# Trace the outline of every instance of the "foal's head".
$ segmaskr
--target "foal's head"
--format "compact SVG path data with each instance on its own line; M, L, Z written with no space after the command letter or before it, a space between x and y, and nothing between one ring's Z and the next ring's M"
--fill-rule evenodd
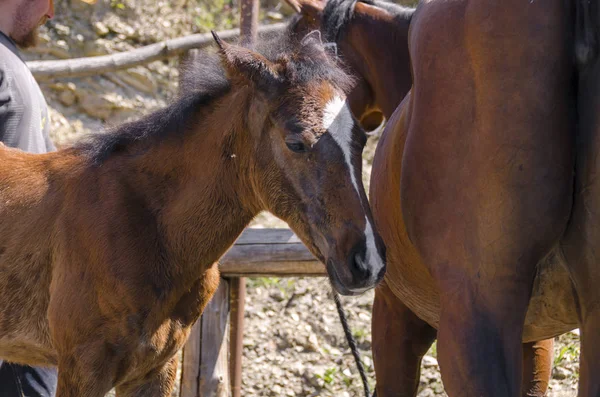
M355 122L346 102L346 94L351 82L349 78L326 52L320 41L307 38L301 42L291 42L283 45L281 40L268 42L255 51L223 42L215 36L233 93L245 91L248 97L245 127L245 145L249 146L248 178L258 209L267 210L287 222L294 231L317 257L325 263L334 287L340 292L346 294L361 293L381 280L385 271L384 248L382 241L373 228L369 206L362 182L362 150L366 141L365 133Z
M389 118L411 87L410 58L408 48L408 32L412 15L415 10L380 0L285 0L299 13L290 25L291 32L301 36L313 30L319 30L326 41L336 44L338 54L350 68L357 81L348 99L352 111L366 130L374 130L382 123L384 116Z

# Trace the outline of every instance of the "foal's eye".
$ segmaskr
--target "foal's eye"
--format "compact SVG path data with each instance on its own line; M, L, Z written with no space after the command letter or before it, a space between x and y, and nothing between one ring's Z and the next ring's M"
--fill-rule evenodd
M305 144L304 143L295 141L296 142L286 142L287 147L292 151L296 153L303 153L307 151L307 148Z

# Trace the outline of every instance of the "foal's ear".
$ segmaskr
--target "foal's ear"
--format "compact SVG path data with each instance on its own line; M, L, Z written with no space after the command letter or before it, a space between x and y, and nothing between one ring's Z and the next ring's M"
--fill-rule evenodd
M215 31L211 31L216 42L219 47L222 61L231 79L244 79L254 83L258 89L272 91L282 79L277 69L277 65L271 62L263 56L249 49L239 46L229 44L221 40Z

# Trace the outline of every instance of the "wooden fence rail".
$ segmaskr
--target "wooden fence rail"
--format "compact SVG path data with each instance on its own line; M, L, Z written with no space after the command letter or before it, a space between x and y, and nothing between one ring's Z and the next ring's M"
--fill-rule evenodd
M108 55L60 60L32 61L26 63L37 81L44 81L49 79L83 77L121 70L163 59L184 54L190 50L204 47L212 44L214 40L211 33L202 33L172 39L124 52ZM258 34L267 34L282 31L285 27L285 23L274 24L258 27ZM224 40L233 40L239 37L240 29L234 29L218 32L219 36Z
M233 334L230 342L230 277L275 276L283 277L300 276L326 276L326 269L308 250L290 229L247 229L220 261L220 268L223 278L219 288L200 319L193 328L188 341L183 350L183 362L180 397L231 397L231 384L240 384L241 380L232 378L235 373L229 365L230 347L239 342L233 339L241 337L241 333ZM242 359L232 355L230 359Z

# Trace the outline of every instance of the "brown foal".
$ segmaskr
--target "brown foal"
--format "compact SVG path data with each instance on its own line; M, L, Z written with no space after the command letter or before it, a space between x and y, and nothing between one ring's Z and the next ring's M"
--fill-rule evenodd
M216 57L206 53L192 68L185 92L170 106L74 147L50 154L35 155L0 147L0 358L10 361L34 365L59 365L58 397L102 397L114 386L119 396L170 396L176 373L175 352L184 345L191 328L218 286L219 274L216 263L255 215L266 209L287 222L307 246L325 265L335 288L343 294L356 294L374 286L385 274L384 247L372 224L372 218L361 180L361 152L367 137L354 120L344 98L351 82L318 41L271 40L255 51L216 40L220 48Z

